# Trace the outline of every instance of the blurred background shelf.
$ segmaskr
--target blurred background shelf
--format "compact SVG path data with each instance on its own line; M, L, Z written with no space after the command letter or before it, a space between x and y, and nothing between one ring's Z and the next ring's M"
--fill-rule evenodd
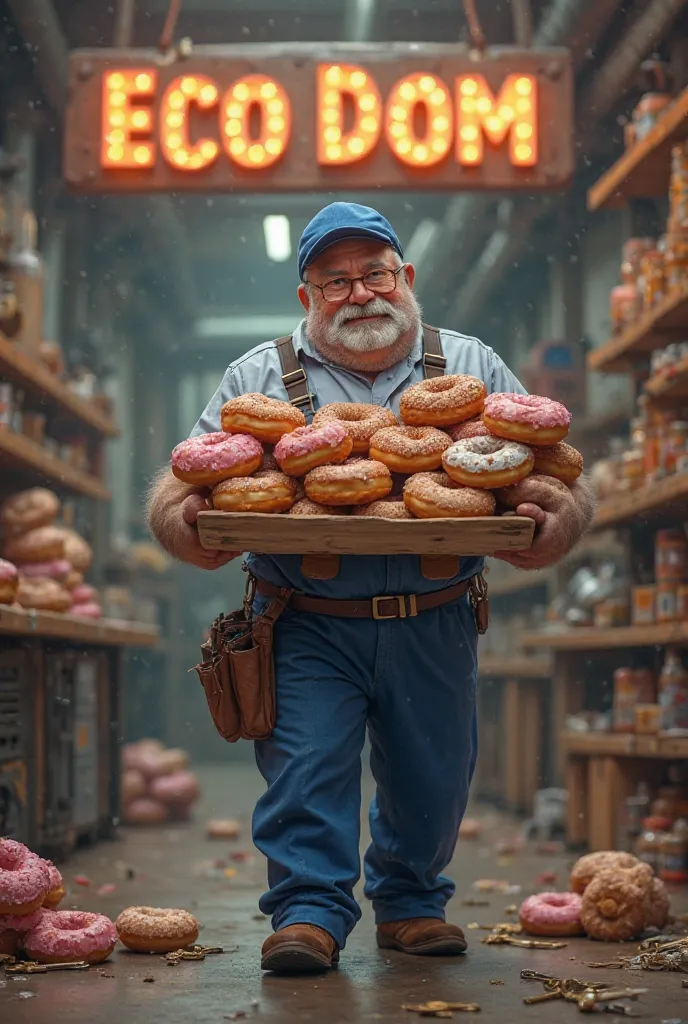
M626 648L688 644L688 621L682 621L639 626L629 626L605 629L593 627L584 627L560 631L546 630L526 632L521 638L523 647L527 649L548 649L554 651L587 651L620 648Z
M551 664L546 658L529 657L520 653L513 655L498 655L487 653L480 654L478 668L478 677L525 679L548 679L551 675Z
M16 433L6 428L0 428L0 464L26 474L31 474L38 478L32 483L52 482L74 493L102 501L107 501L111 498L108 488L96 477L75 468L49 454L43 447L24 435Z
M630 369L639 358L655 349L667 344L674 340L682 340L685 336L688 319L688 284L669 292L665 299L649 310L641 315L617 337L611 339L591 351L588 356L588 367L599 372L614 373Z
M74 616L43 611L37 611L0 605L0 635L65 640L91 645L146 647L155 647L160 639L159 632L155 627L111 620L91 620Z

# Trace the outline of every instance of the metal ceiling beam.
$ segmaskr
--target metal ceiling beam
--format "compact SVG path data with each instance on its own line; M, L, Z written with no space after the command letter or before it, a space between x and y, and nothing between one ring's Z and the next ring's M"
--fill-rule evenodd
M68 44L55 11L49 0L7 0L7 5L13 20L26 48L31 55L35 68L35 74L46 102L58 115L62 115L66 107L68 96Z
M348 0L345 12L345 25L344 38L359 43L370 41L372 37L376 14L377 0Z

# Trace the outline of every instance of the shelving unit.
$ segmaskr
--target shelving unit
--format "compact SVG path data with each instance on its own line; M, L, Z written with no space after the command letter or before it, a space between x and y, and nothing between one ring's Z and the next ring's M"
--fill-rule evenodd
M664 346L675 340L684 340L688 318L688 286L671 291L662 302L640 315L636 321L620 334L590 352L588 356L588 365L590 369L602 372L614 373L631 370L639 360L653 350Z
M545 649L553 651L579 651L608 650L620 648L647 647L688 644L688 621L682 621L639 626L631 626L603 629L592 627L584 627L558 631L534 631L524 634L522 642L525 649Z
M36 483L52 483L76 494L102 501L109 501L110 493L103 483L97 478L53 457L45 449L28 437L0 427L0 465L4 464L24 474L29 473L36 476Z
M139 648L156 646L160 634L156 628L129 622L121 622L114 620L91 620L63 614L0 605L0 636L53 639L99 646L130 646Z
M647 380L644 385L645 395L654 400L683 400L688 399L688 361L681 361L668 372L655 375Z
M548 659L541 657L530 657L519 653L501 656L487 653L480 656L478 670L479 678L540 679L549 679L551 675L551 665Z
M490 599L507 596L540 587L547 586L554 578L554 570L525 571L514 569L507 572L501 572L498 578L493 581L488 573L487 578Z

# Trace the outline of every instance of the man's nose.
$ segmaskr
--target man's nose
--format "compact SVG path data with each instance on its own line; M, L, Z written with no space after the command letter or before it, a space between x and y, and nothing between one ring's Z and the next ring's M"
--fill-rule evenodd
M355 280L352 284L352 290L349 299L349 304L354 304L363 305L370 301L374 298L375 293L365 286L364 282L361 280Z

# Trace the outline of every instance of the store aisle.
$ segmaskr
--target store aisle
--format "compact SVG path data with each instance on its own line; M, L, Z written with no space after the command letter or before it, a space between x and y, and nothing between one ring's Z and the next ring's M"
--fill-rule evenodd
M579 940L556 952L490 947L480 944L481 931L468 930L470 949L467 958L434 961L377 951L370 908L363 904L363 918L343 955L340 969L322 977L289 979L263 975L259 968L260 946L270 927L258 914L256 902L263 886L264 865L260 856L247 862L240 858L245 851L254 856L247 834L235 843L205 840L203 826L207 816L240 816L246 823L262 782L249 765L203 771L204 800L191 826L147 830L126 830L119 841L78 852L62 869L70 891L64 906L99 911L113 916L130 904L184 906L202 921L201 943L225 946L226 954L172 967L159 958L116 952L108 963L83 974L64 973L23 979L0 977L0 1019L17 1024L115 1024L162 1020L169 1024L208 1024L237 1019L291 1022L402 1022L421 1018L402 1012L402 1004L436 1000L480 1003L481 1019L487 1023L535 1019L553 1024L577 1016L574 1006L552 1002L545 1007L524 1007L522 996L540 992L540 985L520 980L520 970L528 968L562 976L573 976L651 988L638 1007L645 1020L665 1020L684 1016L687 994L679 974L645 974L589 969L588 962L611 958L616 948ZM478 841L463 843L451 871L459 883L450 918L465 926L469 922L491 923L506 920L505 909L523 896L478 896L471 888L477 878L506 879L528 891L543 872L553 870L563 886L570 858L522 853L499 861L493 842L512 833L507 825L488 811L489 832ZM685 890L673 906L677 912L688 912ZM462 906L463 898L490 901L485 907ZM99 886L116 884L115 892L98 896ZM79 874L89 879L88 889L74 882Z

